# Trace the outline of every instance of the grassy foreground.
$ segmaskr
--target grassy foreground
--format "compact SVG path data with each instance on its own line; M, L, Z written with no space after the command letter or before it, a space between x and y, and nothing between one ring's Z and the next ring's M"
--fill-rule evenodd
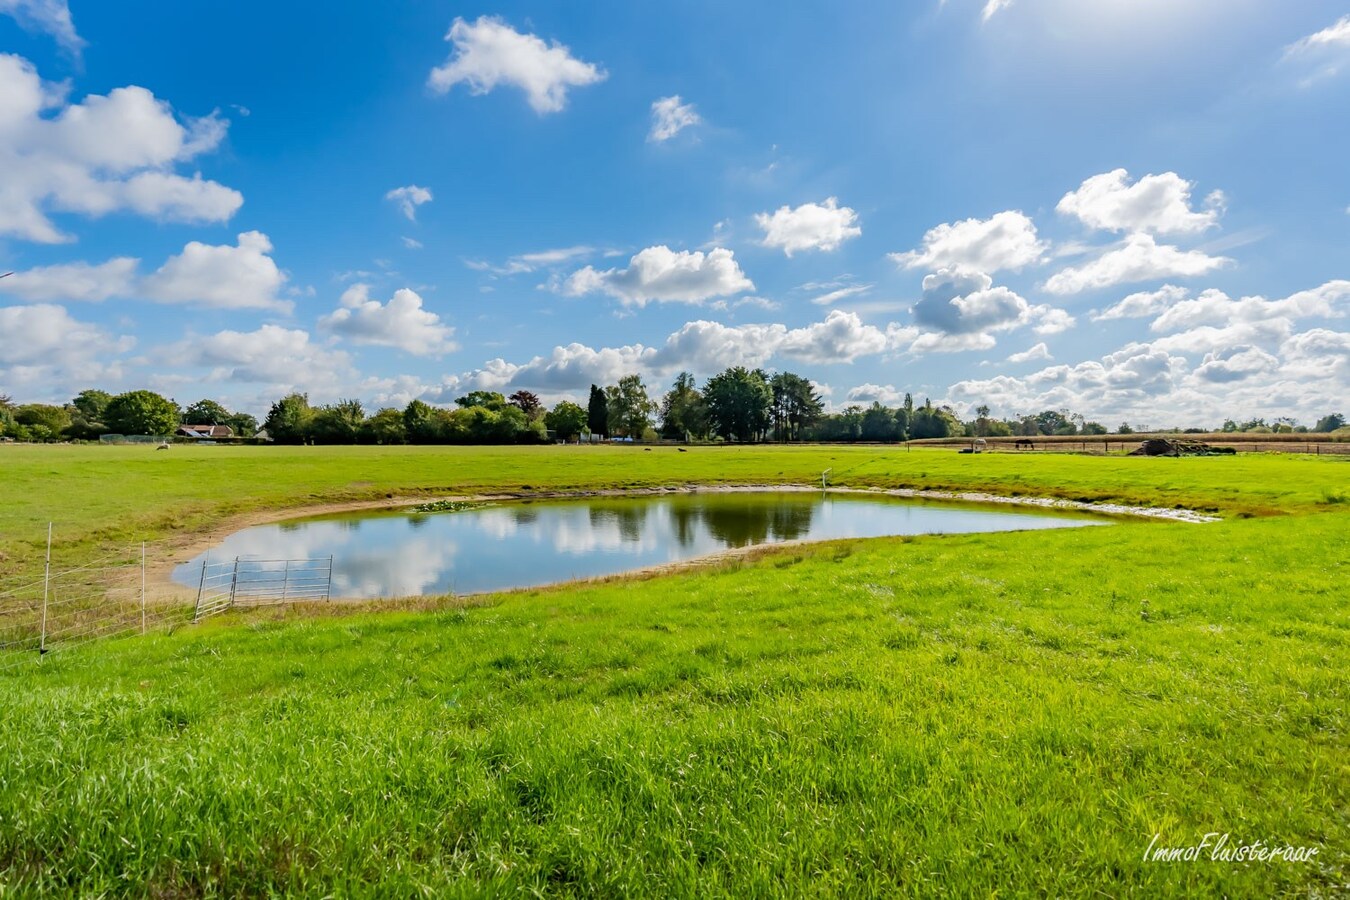
M93 448L9 458L1 526L9 548L23 548L44 516L34 485L56 498L92 495L67 527L89 545L137 530L200 527L209 511L393 494L732 481L804 481L831 464L844 482L975 488L1217 508L1228 520L1211 526L1135 522L1101 529L844 542L764 552L758 558L668 577L510 594L467 608L341 616L328 611L278 611L53 655L40 667L0 675L0 894L441 896L522 893L622 896L1337 896L1350 891L1350 516L1350 464L1315 459L1139 460L822 449L667 454L625 450L329 451L303 447L274 456L203 448L164 462L99 456ZM1149 843L1189 847L1208 832L1231 833L1231 842L1319 847L1313 862L1144 862ZM181 513L181 498L194 492L207 512Z

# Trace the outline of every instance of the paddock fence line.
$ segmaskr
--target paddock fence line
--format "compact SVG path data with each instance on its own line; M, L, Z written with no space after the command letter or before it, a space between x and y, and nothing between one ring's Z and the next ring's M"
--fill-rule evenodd
M179 587L150 582L146 570L150 559L147 545L142 544L109 553L79 565L62 567L53 563L52 529L49 525L48 545L41 577L0 586L0 671L35 662L54 651L69 649L108 637L166 631L192 621L191 594Z
M1350 440L1309 437L1302 435L1256 436L1244 437L1223 433L1179 433L1164 432L1127 435L1073 436L993 436L981 438L968 436L913 440L905 443L906 447L937 449L971 447L976 440L985 440L983 452L1033 453L1064 453L1105 455L1126 453L1139 447L1145 439L1156 438L1204 443L1214 448L1231 448L1235 454L1274 453L1340 457L1350 456Z
M0 672L41 661L49 653L71 649L100 639L168 632L234 608L331 599L333 559L267 560L243 557L224 561L204 560L194 585L178 584L148 573L163 566L168 550L143 543L115 550L75 565L63 565L54 527L49 524L45 554L39 571L0 582Z

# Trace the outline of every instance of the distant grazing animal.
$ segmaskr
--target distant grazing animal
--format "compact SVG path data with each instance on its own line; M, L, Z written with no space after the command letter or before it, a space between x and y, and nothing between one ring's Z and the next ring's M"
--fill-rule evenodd
M1028 439L1019 439L1014 442L1015 449L1019 450L1026 449L1034 450L1034 443Z
M680 452L686 452L688 451L684 448L677 448L677 451Z
M159 444L155 449L158 450L166 450L170 449L170 444L166 441Z

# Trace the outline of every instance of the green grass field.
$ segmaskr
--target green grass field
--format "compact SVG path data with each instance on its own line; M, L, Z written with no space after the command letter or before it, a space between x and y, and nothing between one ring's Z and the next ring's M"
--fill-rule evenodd
M53 521L60 563L76 564L97 551L207 530L231 515L321 503L493 492L572 491L691 484L819 484L821 471L832 468L832 482L838 485L971 490L1160 506L1184 506L1229 516L1282 514L1332 508L1350 502L1350 468L1333 460L1253 454L1229 458L1155 459L1007 453L962 455L946 449L905 451L904 447L852 446L693 448L683 454L668 446L646 451L633 447L263 447L177 446L165 454L140 446L0 445L3 503L0 509L0 579L40 573L47 523Z
M72 561L126 541L190 535L234 514L340 500L703 483L808 483L833 466L836 484L971 489L1215 510L1225 521L1207 526L1133 521L1110 528L842 542L774 550L679 575L523 592L400 612L284 609L229 617L167 635L99 642L0 676L0 894L434 896L524 894L611 896L1342 896L1350 885L1350 463L1306 457L1143 459L838 448L653 449L615 448L179 448L157 455L143 448L0 448L0 548L6 573L26 572L52 518ZM1319 847L1312 862L1144 862L1149 843L1187 847L1209 832L1230 833L1232 842Z

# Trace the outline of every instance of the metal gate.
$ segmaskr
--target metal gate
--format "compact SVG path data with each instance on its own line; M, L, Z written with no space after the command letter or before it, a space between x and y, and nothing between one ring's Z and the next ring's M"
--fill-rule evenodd
M203 561L194 621L236 606L261 606L297 601L329 601L331 594L333 560L332 556L324 558L274 559L237 558L229 562L212 563L208 560Z

